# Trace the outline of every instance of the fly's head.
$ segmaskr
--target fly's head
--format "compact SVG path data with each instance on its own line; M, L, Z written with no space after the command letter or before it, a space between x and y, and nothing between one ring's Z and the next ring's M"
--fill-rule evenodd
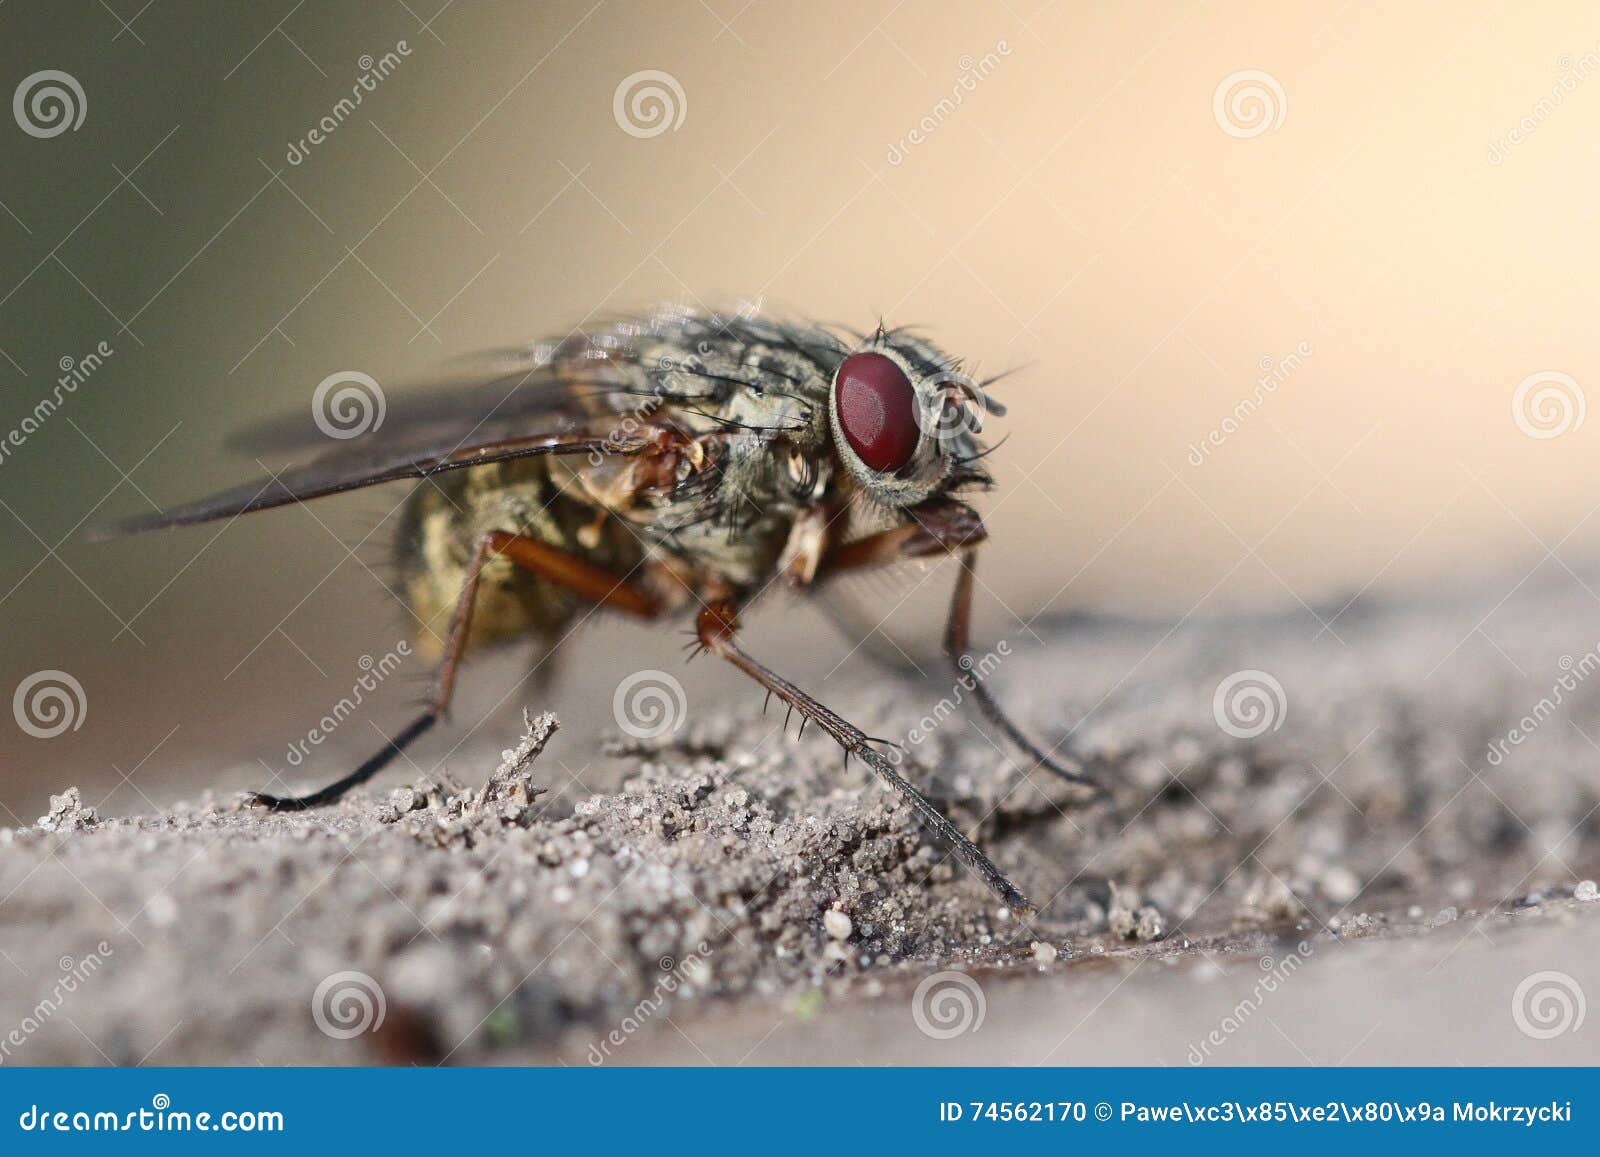
M918 337L882 329L843 359L835 370L829 394L829 419L835 451L868 499L882 507L905 509L970 485L986 486L991 480L979 462L983 452L978 439L986 415L1005 413L955 361Z

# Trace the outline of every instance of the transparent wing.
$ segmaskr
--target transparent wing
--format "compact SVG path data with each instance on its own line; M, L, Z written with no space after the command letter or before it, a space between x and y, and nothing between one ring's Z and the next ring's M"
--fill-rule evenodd
M211 521L376 485L517 458L555 454L633 454L643 447L647 416L657 405L639 368L626 361L583 357L528 365L512 372L442 383L383 399L383 418L369 431L343 441L326 434L310 411L257 426L230 440L231 444L260 453L300 451L301 463L200 500L90 530L93 539ZM639 422L623 423L630 412L639 416Z

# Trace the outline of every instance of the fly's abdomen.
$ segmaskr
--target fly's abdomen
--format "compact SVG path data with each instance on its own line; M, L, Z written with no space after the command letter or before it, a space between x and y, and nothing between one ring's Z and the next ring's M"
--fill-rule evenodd
M401 532L400 563L405 599L412 613L418 650L425 655L440 656L480 543L491 532L500 531L532 538L620 573L629 572L639 559L639 549L625 528L610 525L602 510L557 489L543 460L529 459L464 471L419 487L408 501ZM490 555L480 572L467 643L469 649L521 637L558 635L583 605L567 588L527 572L503 556Z

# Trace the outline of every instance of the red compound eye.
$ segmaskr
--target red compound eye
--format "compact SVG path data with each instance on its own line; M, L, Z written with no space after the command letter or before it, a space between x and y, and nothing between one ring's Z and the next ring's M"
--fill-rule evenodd
M875 353L858 353L847 358L839 368L835 383L837 413L843 432L853 450L868 467L880 473L890 473L903 467L911 458L920 439L914 388L902 369L889 357Z

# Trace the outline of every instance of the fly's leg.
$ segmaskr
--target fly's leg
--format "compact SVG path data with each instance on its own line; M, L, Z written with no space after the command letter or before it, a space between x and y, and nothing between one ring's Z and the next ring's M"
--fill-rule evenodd
M654 618L659 612L659 604L651 595L628 580L562 549L530 537L497 531L487 535L486 540L492 552L504 555L520 568L536 576L558 584L594 603L624 611L644 619Z
M970 688L982 714L1000 730L1009 742L1029 759L1067 781L1103 792L1104 787L1086 774L1075 761L1062 760L1042 750L1013 723L991 694L977 669L969 648L969 638L976 550L970 547L961 551L959 572L953 594L944 643L945 653L965 686Z
M1032 905L971 839L967 838L939 809L896 771L887 758L870 745L870 740L862 731L745 653L736 643L737 611L729 603L715 603L701 610L696 627L700 645L722 657L805 717L825 729L846 751L846 761L852 754L863 760L879 779L899 793L929 825L1008 907L1026 917L1035 914Z
M250 793L249 802L279 812L307 810L336 802L353 788L369 780L397 757L417 738L431 729L448 706L469 631L474 603L483 567L493 548L492 535L485 535L476 548L455 606L441 661L436 669L427 708L383 748L368 758L351 773L317 791L298 797L282 797L260 792Z
M1029 760L1071 783L1105 790L1073 761L1053 756L1034 743L1011 721L982 680L968 648L973 594L974 563L977 547L988 535L977 513L964 504L944 498L910 510L913 522L834 547L819 568L819 577L829 577L840 572L912 558L925 558L947 553L959 553L961 567L953 594L943 648L963 686L969 686L982 714L1001 731L1005 738Z
M658 606L648 594L631 583L562 550L531 538L497 530L482 537L472 558L453 613L443 656L436 670L427 709L349 775L309 795L288 798L252 792L249 801L275 811L300 811L332 803L376 774L436 723L449 705L468 638L475 600L483 567L492 555L503 555L523 570L561 585L597 603L649 618L657 614Z

